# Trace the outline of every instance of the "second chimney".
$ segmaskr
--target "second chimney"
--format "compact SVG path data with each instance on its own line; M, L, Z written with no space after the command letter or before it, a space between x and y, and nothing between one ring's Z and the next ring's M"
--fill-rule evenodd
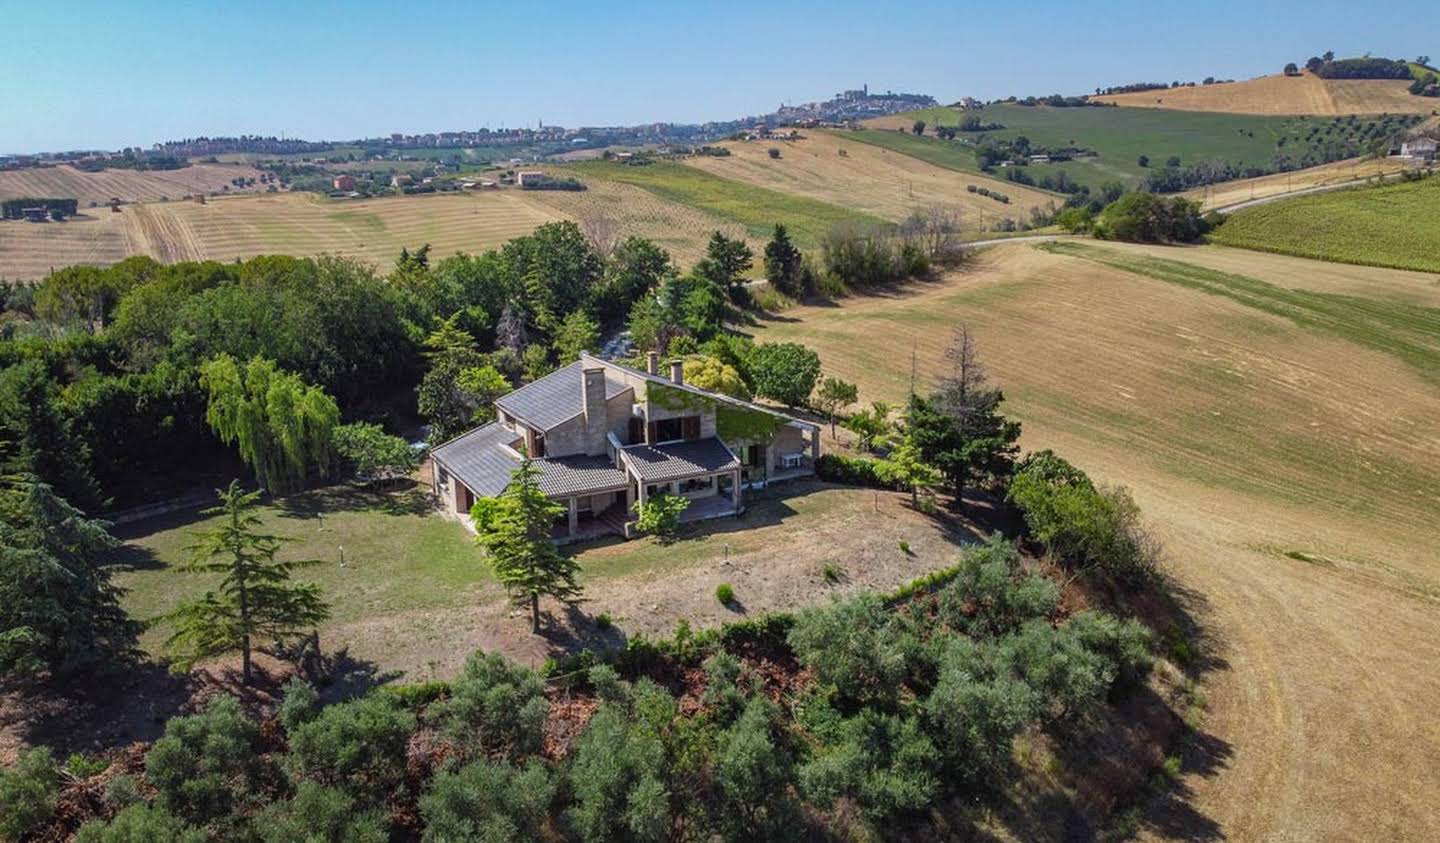
M658 375L658 362L659 356L658 352L652 351L647 353L646 362L647 373L651 375Z
M671 362L670 367L670 379L674 384L681 385L684 383L683 368L683 361L676 360Z

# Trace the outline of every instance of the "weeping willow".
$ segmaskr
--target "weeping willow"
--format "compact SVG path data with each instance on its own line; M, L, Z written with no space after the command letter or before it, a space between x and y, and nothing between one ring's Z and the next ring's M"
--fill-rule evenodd
M312 467L324 477L332 463L331 436L340 416L335 400L318 387L306 384L298 375L280 370L274 362L257 356L244 365L224 354L201 365L201 383L209 395L206 421L226 445L238 444L240 456L254 472L259 486L273 493L284 493L301 489Z

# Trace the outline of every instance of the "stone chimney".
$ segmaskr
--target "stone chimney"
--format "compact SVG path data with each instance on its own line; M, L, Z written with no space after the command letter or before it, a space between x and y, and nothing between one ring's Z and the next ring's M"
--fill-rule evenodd
M678 360L670 362L670 378L673 383L679 385L683 385L684 381L683 370L683 361Z
M653 375L658 375L658 366L659 354L655 351L649 351L646 356L646 369L648 374Z
M601 367L583 368L581 382L584 429L584 443L585 453L589 455L597 455L606 453L606 437L608 430L608 421L606 409L606 386L605 369Z

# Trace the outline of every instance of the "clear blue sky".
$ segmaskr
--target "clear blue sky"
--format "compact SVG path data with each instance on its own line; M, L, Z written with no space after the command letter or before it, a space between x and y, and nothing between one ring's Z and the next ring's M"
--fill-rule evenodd
M851 86L928 92L942 99L1085 92L1097 86L1136 81L1256 76L1330 48L1340 55L1440 55L1440 7L1431 0L1397 0L1368 8L1351 2L1188 2L1117 0L980 4L949 2L646 2L606 3L312 2L273 2L0 0L5 49L0 65L0 152L119 147L203 134L279 134L314 139L536 124L585 125L723 119L770 111L779 103L814 100Z

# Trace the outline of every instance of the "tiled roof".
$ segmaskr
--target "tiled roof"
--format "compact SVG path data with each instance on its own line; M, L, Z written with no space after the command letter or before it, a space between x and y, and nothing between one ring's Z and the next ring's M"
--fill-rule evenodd
M540 489L550 496L555 496L593 493L623 488L627 482L625 473L615 467L608 458L601 456L582 456L539 459L537 463L542 472L539 482Z
M432 451L432 457L439 462L477 496L488 497L499 495L510 482L512 471L521 464L520 458L505 447L519 440L518 436L498 422L491 422L468 432L439 446Z
M500 495L510 483L513 471L522 461L508 446L516 442L520 437L496 421L469 432L438 447L431 455L477 496L491 497ZM541 472L538 483L542 491L549 496L561 496L606 491L624 487L627 477L604 456L579 456L539 459L534 462Z
M548 430L583 413L582 393L583 361L577 361L528 384L498 399L495 404L506 412L542 430ZM606 370L606 399L613 398L630 388L619 378Z
M626 461L645 483L665 482L705 474L711 474L739 468L739 461L718 438L710 437L704 439L651 446L647 445L634 445L623 449Z

